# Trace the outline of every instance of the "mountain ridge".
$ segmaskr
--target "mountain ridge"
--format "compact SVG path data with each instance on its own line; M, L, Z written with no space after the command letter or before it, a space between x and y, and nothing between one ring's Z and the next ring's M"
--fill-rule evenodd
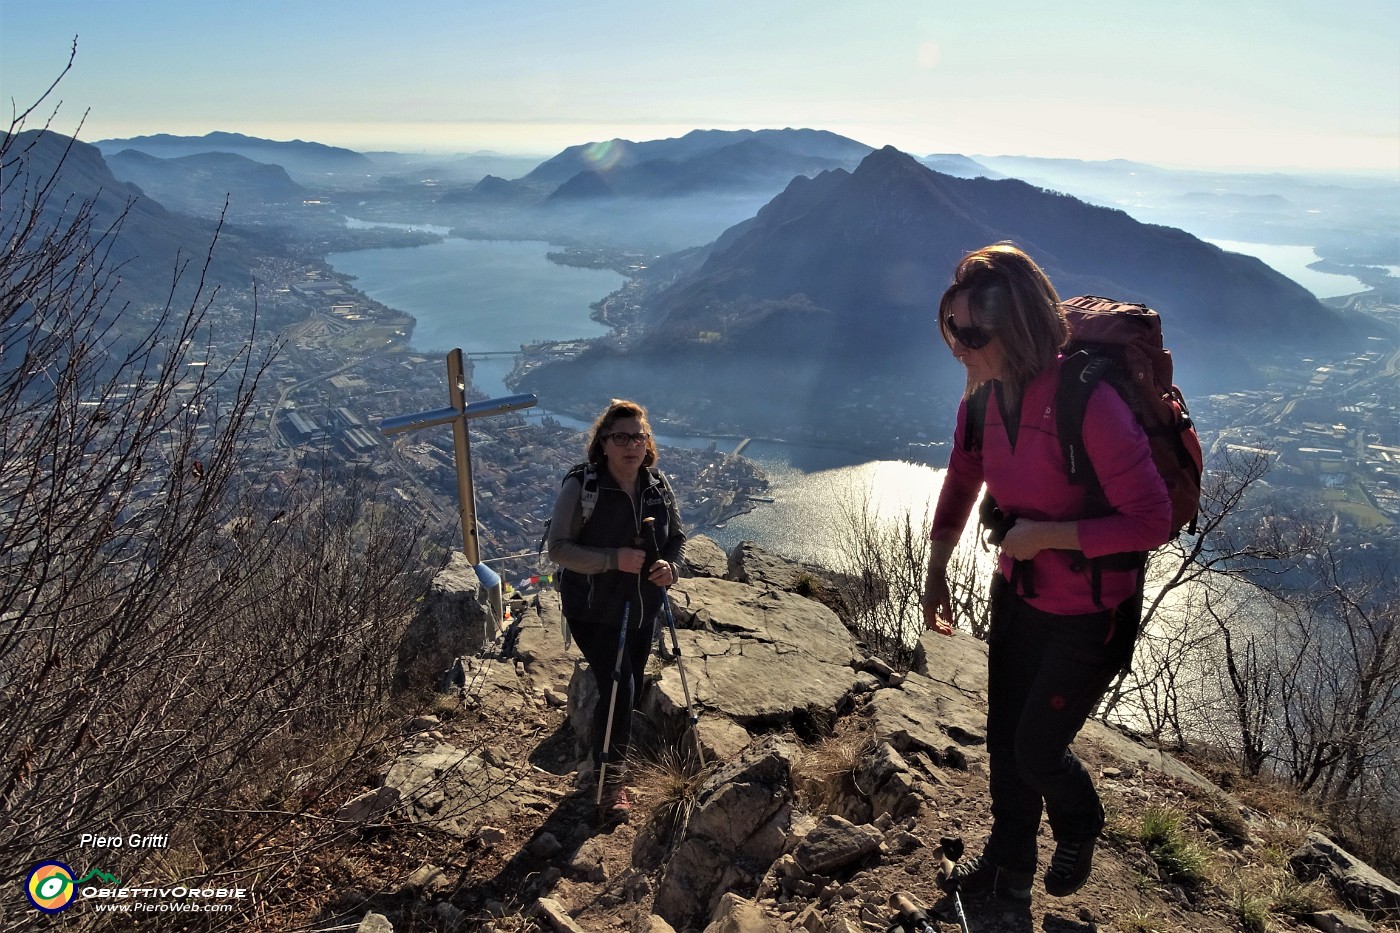
M794 177L813 174L839 167L843 164L840 160L792 152L756 138L749 138L684 160L657 158L610 170L585 169L564 182L548 197L552 200L563 198L615 196L663 197L707 192L779 187Z
M48 130L29 130L11 137L10 150L15 172L36 179L56 179L46 203L49 209L47 222L55 229L62 229L66 206L88 201L93 203L93 232L98 233L121 221L121 235L111 239L106 264L109 269L121 268L114 309L123 300L162 305L171 295L172 271L180 261L201 258L216 234L213 222L173 212L137 186L117 179L97 147ZM248 285L255 247L245 233L226 226L219 234L219 245L211 259L206 284ZM175 298L177 305L194 282L186 282Z
M282 166L253 160L236 153L213 152L166 158L150 155L133 148L105 156L105 160L113 175L135 185L170 209L199 214L219 211L227 196L231 211L298 200L306 196L306 189L292 180Z
M683 163L738 143L753 140L764 142L773 148L794 155L825 158L834 161L859 159L873 148L829 131L787 128L779 130L694 130L680 137L639 142L618 138L568 147L544 162L517 181L556 187L583 171L613 171L629 169L646 162L662 159Z
M353 150L300 140L280 141L215 130L203 136L183 136L171 134L158 134L120 139L104 139L92 143L100 152L113 154L129 149L166 159L215 152L233 153L255 161L280 165L294 176L301 175L302 182L313 176L338 173L372 173L376 167L373 160Z
M740 231L727 231L696 275L671 287L675 296L706 277L715 294L734 301L781 299L800 292L820 306L851 315L872 301L887 308L887 323L909 326L922 322L961 255L986 243L1015 239L1039 261L1063 295L1101 291L1152 305L1167 319L1172 337L1189 342L1189 330L1209 324L1214 335L1231 339L1281 329L1281 342L1319 346L1320 337L1308 324L1325 317L1336 342L1361 337L1339 314L1257 259L1226 252L1177 229L1141 223L1119 210L1090 205L1071 197L1044 191L1019 180L959 179L937 173L895 149L888 147L869 155L850 176L819 176L814 184L789 186ZM692 311L664 295L657 302L673 339Z
M942 438L965 378L934 327L934 308L961 256L989 243L1012 239L1037 258L1063 297L1086 293L1144 302L1162 313L1166 340L1177 362L1177 380L1189 394L1234 390L1260 382L1255 369L1275 353L1298 354L1356 346L1366 334L1364 319L1325 306L1304 289L1252 257L1227 253L1181 230L1138 222L1119 209L1099 207L1013 179L962 179L937 173L896 149L887 146L868 155L852 173L840 169L795 179L751 218L724 231L687 273L642 291L625 346L602 340L581 356L536 367L518 382L527 391L584 393L590 403L627 393L653 399L664 409L701 427L792 438L795 432L871 433L876 420L861 410L875 409L894 434Z

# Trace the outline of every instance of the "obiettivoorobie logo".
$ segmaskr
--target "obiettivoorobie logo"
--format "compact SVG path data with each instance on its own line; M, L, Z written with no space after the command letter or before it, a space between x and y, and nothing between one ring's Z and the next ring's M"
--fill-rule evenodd
M110 884L120 884L120 880L95 868L80 879L75 879L72 869L66 864L56 861L46 861L36 865L30 872L26 882L26 893L31 903L41 911L48 913L59 913L73 904L79 886L95 878Z

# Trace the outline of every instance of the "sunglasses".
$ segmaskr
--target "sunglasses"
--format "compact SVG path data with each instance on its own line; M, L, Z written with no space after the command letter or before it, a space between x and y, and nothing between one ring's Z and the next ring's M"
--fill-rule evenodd
M944 326L948 334L966 349L973 350L978 350L986 347L992 338L992 334L982 327L975 325L960 327L956 324L951 314L944 319Z
M616 432L605 435L605 439L617 446L622 447L626 447L635 444L644 444L649 439L651 435L647 433L638 433Z

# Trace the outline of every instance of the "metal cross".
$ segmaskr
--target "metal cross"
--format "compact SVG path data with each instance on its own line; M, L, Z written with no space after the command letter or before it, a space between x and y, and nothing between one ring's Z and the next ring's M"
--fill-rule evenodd
M537 397L529 393L466 403L463 373L462 350L458 347L447 355L448 380L450 405L446 408L386 418L380 424L381 434L387 436L449 423L453 425L455 459L459 504L465 555L473 566L480 563L476 510L467 426L469 420L532 407L537 404Z

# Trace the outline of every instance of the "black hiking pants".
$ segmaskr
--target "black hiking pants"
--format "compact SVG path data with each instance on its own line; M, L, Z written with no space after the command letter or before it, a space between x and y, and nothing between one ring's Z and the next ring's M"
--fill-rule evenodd
M598 700L593 709L591 752L595 770L601 762L608 721L608 715L621 626L620 618L617 623L607 624L583 620L569 622L571 635L588 663L598 691ZM655 632L656 616L650 622L641 626L629 624L623 655L615 707L609 754L610 771L622 761L630 743L633 711L642 693L645 670Z
M1091 776L1069 747L1121 666L1110 640L1114 630L1110 611L1074 616L1055 615L1036 610L1015 594L1000 574L994 575L989 650L987 733L993 827L983 855L1005 870L1034 872L1037 862L1036 837L1043 810L1056 841L1085 841L1098 835L1104 825L1104 812Z

